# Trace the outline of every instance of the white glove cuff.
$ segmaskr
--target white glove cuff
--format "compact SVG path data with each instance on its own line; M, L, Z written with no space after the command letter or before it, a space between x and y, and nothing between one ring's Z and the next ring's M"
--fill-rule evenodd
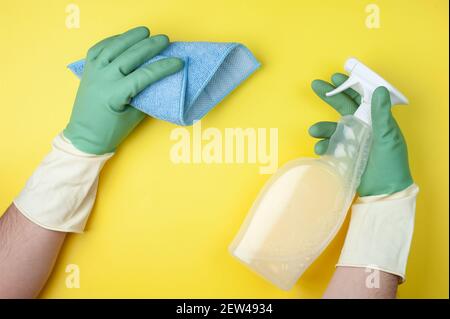
M84 153L75 148L61 133L52 141L52 150L45 158L27 182L25 187L14 201L15 205L22 214L34 223L46 229L65 232L83 232L86 223L95 200L99 174L104 164L113 154L95 155Z
M404 281L408 256L413 233L415 212L416 197L419 190L417 185L413 184L406 189L395 194L363 197L358 198L353 206L349 229L345 241L337 266L360 267L376 269L397 275Z

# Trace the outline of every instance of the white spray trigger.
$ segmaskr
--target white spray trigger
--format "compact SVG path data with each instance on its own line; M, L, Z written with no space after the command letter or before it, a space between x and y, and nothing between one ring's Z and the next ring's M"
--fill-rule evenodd
M350 88L352 88L356 91L361 95L365 94L363 93L365 92L360 92L359 87L360 87L358 79L355 77L349 77L348 79L339 86L333 90L329 92L326 93L326 96L332 96L342 92Z
M371 103L372 95L376 88L382 86L386 87L390 93L390 96L392 105L403 104L409 104L408 100L402 93L376 73L357 59L355 58L349 58L346 62L344 68L350 74L348 79L338 87L325 94L329 97L342 92L350 88L353 89L361 95L361 103L354 115L368 124L371 125Z

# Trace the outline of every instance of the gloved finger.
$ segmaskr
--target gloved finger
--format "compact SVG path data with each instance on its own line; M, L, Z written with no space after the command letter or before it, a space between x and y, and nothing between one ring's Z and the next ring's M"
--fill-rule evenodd
M97 58L102 61L102 63L106 64L111 62L126 50L135 44L149 37L150 33L148 27L138 27L130 30L120 35L114 39L106 46L103 49L99 54Z
M165 49L169 44L169 40L167 36L163 35L157 35L143 40L137 43L128 49L124 52L111 63L109 67L119 70L123 75L127 75L133 71L138 67Z
M334 133L336 129L337 123L335 122L331 122L324 121L316 123L310 127L308 131L311 136L317 138L330 138Z
M136 70L121 80L123 84L124 89L128 99L130 99L134 97L147 87L163 78L179 71L183 68L184 64L183 60L176 58L165 58L152 63Z
M348 79L348 76L344 74L340 73L336 73L332 75L331 80L333 84L337 87L341 85L343 83ZM355 101L358 106L361 102L361 98L360 94L353 89L351 88L345 90L342 92L349 96Z
M106 46L114 39L118 37L118 35L116 35L104 39L97 43L89 49L86 58L88 60L94 60L103 49Z
M325 139L318 141L315 145L314 150L317 155L321 155L325 154L328 148L329 144L329 139Z
M339 93L333 96L329 97L326 96L326 93L336 88L331 84L322 80L314 80L311 85L313 90L320 98L331 106L342 115L346 115L353 114L356 110L358 106L354 100L344 93Z
M395 121L392 116L391 109L392 104L391 103L389 91L384 87L377 87L372 96L372 108L371 106L372 124L374 137L381 137L386 135L396 127Z

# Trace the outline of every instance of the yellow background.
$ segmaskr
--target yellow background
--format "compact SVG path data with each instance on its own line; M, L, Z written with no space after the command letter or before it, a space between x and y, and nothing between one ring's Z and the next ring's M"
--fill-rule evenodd
M51 140L67 123L79 81L64 67L69 63L83 57L88 48L100 39L138 25L148 25L154 33L167 33L173 41L234 41L246 44L262 63L262 67L219 105L201 122L204 127L274 127L279 129L279 164L303 156L313 156L313 139L308 136L307 127L319 120L337 120L338 115L315 96L309 86L313 78L328 78L334 71L343 71L343 63L348 56L356 56L394 83L411 101L409 107L397 107L394 112L408 141L411 167L415 180L421 189L417 204L416 227L409 261L407 282L400 287L399 296L406 298L448 297L448 212L448 107L448 44L448 1L261 1L230 0L224 1L177 0L149 1L75 0L81 11L81 28L69 29L65 26L67 1L1 1L0 12L1 109L0 124L0 208L5 210L49 149ZM97 201L85 234L69 236L50 281L41 296L46 298L73 297L229 297L312 298L321 296L332 274L346 230L346 225L326 251L303 276L291 292L281 291L251 272L231 257L227 249L257 194L269 176L260 174L257 164L201 165L174 165L169 159L171 124L149 119L136 130L107 164L102 173ZM78 264L81 270L81 289L65 288L66 264ZM367 29L365 6L372 2L380 7L381 28Z

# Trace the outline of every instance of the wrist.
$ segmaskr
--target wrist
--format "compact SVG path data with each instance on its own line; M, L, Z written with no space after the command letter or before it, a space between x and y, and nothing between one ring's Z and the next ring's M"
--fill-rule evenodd
M390 174L389 172L385 172L385 173L377 177L371 176L368 183L362 183L358 189L358 193L360 197L364 197L381 196L389 195L401 192L410 187L414 182L409 171L405 172L401 178L397 178L394 180L387 180L386 176Z
M23 215L36 224L44 228L57 231L72 232L82 232L84 228L95 200L99 174L104 164L114 154L95 155L82 152L72 145L61 133L53 140L52 150L45 158L27 182L25 187L13 202Z
M99 156L110 153L113 153L116 149L112 146L106 146L105 144L98 141L100 135L99 132L91 132L87 131L78 125L69 123L60 135L70 146L66 146L67 149L75 149L80 152L83 156Z
M410 248L414 225L415 205L419 188L414 184L400 192L382 195L359 197L352 207L352 214L349 228L339 261L337 266L363 267L381 270L399 276L404 281L405 277L407 260Z

